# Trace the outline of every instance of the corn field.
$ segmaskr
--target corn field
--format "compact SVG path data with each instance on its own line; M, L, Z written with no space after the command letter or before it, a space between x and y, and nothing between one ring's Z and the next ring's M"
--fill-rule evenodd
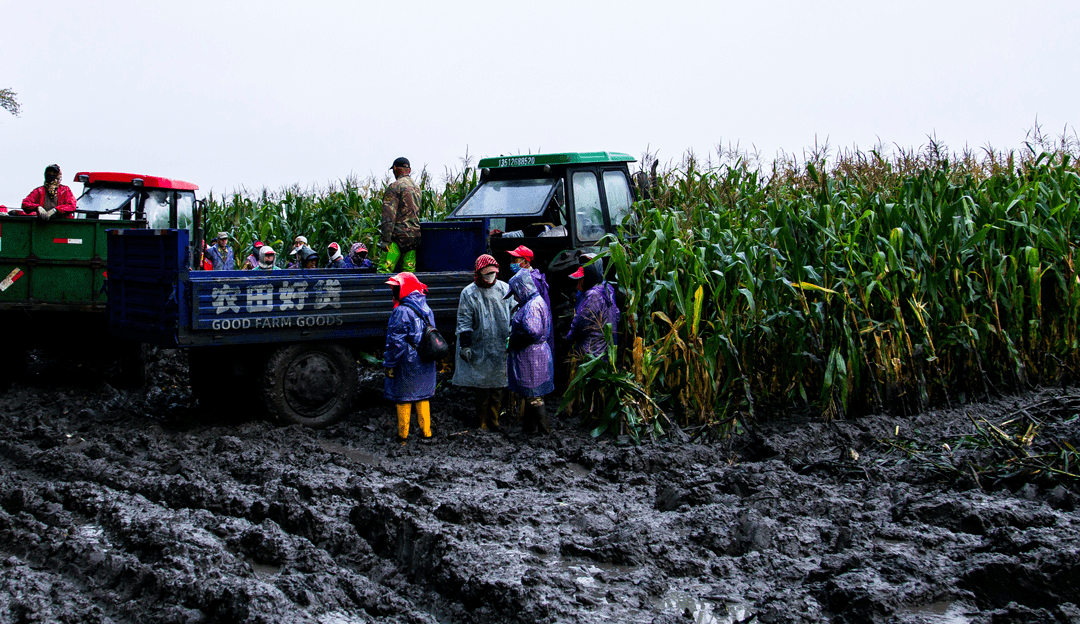
M880 150L846 152L830 157L825 148L802 159L780 158L767 167L746 152L722 151L717 164L690 157L658 174L649 198L636 203L628 232L610 241L601 255L625 296L618 350L577 368L566 398L594 395L600 432L615 422L634 436L659 433L672 422L710 432L738 431L741 424L774 412L801 410L829 419L882 410L913 414L933 403L965 402L1034 384L1074 381L1080 368L1077 328L1080 296L1075 250L1080 242L1080 187L1076 141L1053 144L1039 138L1022 151L949 154L938 145L888 156ZM208 200L207 232L230 231L242 259L257 239L281 249L301 233L320 251L328 241L377 243L382 191L390 179L347 180L324 189L234 194ZM414 177L423 189L423 219L439 220L479 181L466 156L462 170L446 173L439 189L425 170Z
M643 395L674 412L683 425L697 425L712 430L737 430L742 422L778 410L807 410L826 419L881 410L905 413L920 411L932 402L963 402L1031 384L1076 380L1080 358L1077 332L1080 292L1075 253L1080 240L1080 182L1073 143L1046 150L945 156L935 145L921 152L883 158L878 152L843 154L830 164L819 153L800 165L788 159L774 163L768 176L743 157L705 168L693 157L658 177L652 198L635 204L635 238L612 241L608 250L613 274L626 294L621 360L610 364L634 373L637 394L626 392L619 409L633 417L638 432L659 430L657 409L635 397Z

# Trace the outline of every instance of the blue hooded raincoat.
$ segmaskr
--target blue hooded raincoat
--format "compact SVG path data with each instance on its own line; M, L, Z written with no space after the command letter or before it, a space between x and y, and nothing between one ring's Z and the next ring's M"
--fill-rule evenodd
M510 325L511 343L515 343L515 336L520 336L522 341L529 344L518 349L511 348L508 355L508 386L511 391L526 397L543 396L554 391L554 370L552 353L548 340L552 330L552 319L549 307L540 296L529 272L522 271L513 276L509 282L510 291L518 303L518 307L512 316Z
M415 347L420 343L426 324L434 324L434 316L426 302L426 297L418 290L406 295L392 313L388 325L384 354L384 367L394 369L394 377L386 377L384 383L384 398L399 403L403 403L428 399L434 395L436 384L436 362L422 362ZM404 303L408 303L419 309L423 314L422 318Z

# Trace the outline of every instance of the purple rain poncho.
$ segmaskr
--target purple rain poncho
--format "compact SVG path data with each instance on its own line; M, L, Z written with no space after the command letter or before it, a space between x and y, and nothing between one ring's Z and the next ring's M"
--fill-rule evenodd
M554 392L554 370L552 354L548 339L552 331L552 321L550 309L540 296L529 272L521 271L509 281L510 291L519 304L510 321L510 349L508 353L508 386L511 391L526 397L541 396Z
M618 325L619 311L615 303L614 287L602 280L602 265L597 262L583 268L585 272L584 283L586 289L576 307L575 312L567 338L574 342L574 349L578 354L600 356L606 351L607 345L603 329L605 325L611 325L614 340Z
M388 325L385 346L383 367L394 369L394 377L386 377L384 381L384 398L399 403L403 403L428 399L434 395L436 384L436 362L422 362L415 347L422 338L426 324L434 324L433 314L426 302L426 297L419 291L410 293L403 298L403 303L397 306L392 313ZM405 302L419 308L424 314L424 319L420 318Z

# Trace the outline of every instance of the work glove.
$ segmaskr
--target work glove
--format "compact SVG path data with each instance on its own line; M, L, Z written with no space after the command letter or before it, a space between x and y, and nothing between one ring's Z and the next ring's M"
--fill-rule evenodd
M394 377L394 368L390 367L384 367L384 373L385 377L393 379Z
M473 362L474 354L473 350L469 347L464 347L459 350L460 356L463 361L470 364Z
M47 210L42 207L38 207L37 212L39 217L44 220L48 220L54 215L56 211L55 209Z

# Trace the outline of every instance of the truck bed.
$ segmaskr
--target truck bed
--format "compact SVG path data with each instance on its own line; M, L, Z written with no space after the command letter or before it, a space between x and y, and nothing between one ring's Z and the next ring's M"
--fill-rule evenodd
M189 271L187 257L188 231L170 230L120 230L108 232L109 332L163 347L191 347L317 341L382 340L392 309L392 297L386 274L365 273L352 269L302 269L267 271ZM483 222L457 224L434 224L424 232L425 242L432 249L448 249L437 262L454 270L416 272L418 279L428 286L427 299L441 332L452 337L460 291L473 281L472 262L484 249Z

